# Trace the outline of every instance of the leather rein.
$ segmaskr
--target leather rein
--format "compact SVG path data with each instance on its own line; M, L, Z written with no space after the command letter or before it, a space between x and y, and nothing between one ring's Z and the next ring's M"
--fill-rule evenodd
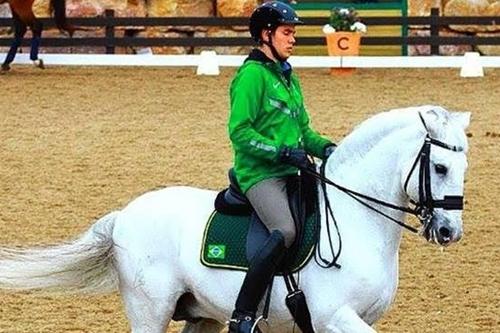
M395 219L366 202L367 201L392 209L408 213L417 217L425 228L427 227L434 214L434 209L439 208L447 210L463 210L463 196L446 196L441 200L435 200L432 196L431 185L430 158L431 144L455 152L462 152L464 148L451 145L430 137L427 127L423 118L419 112L419 116L427 132L422 147L418 153L404 184L404 190L406 194L409 181L416 168L420 160L419 177L419 201L409 200L415 207L404 207L375 198L347 188L332 181L325 176L323 166L320 173L310 169L302 169L322 182L332 186L345 193L368 208L373 210L404 228L415 233L419 233L417 229L406 223Z
M402 221L397 220L369 203L377 204L393 210L401 211L416 216L419 220L423 227L422 231L427 230L434 215L434 209L439 208L447 210L463 210L463 196L446 196L441 200L435 200L432 195L431 186L430 159L431 146L434 145L455 152L463 152L463 147L450 145L446 143L431 137L425 122L420 112L419 116L426 130L426 135L422 146L417 155L404 183L404 192L407 193L408 183L418 164L420 165L419 172L419 198L417 203L410 198L411 207L400 206L347 188L332 181L325 176L325 167L326 163L322 163L319 174L316 170L308 169L301 169L305 172L318 179L321 183L325 200L325 209L327 220L328 235L330 242L330 247L333 257L332 261L326 260L319 255L321 262L316 257L316 261L321 267L328 268L333 266L341 268L336 262L340 255L342 244L337 224L326 193L326 184L334 187L340 191L345 193L364 206L374 211L393 222L406 229L414 233L418 233L418 229ZM335 225L339 239L339 247L336 255L331 241L330 228L328 221L328 215L331 216Z

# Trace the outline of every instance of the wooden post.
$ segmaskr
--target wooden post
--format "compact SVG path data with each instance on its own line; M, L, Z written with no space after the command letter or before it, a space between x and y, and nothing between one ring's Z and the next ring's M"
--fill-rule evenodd
M401 3L401 12L403 21L402 23L401 30L403 39L402 48L402 55L407 57L408 53L408 39L407 41L409 27L408 20L408 7L407 0L402 0Z
M439 8L431 8L430 26L431 48L431 55L439 55L439 45L437 42L437 37L439 37L439 31L440 27L439 22Z
M109 24L109 20L114 18L114 10L108 9L106 9L105 12L106 21L105 31L106 45L106 54L115 54L114 37L115 39L115 29L114 25Z

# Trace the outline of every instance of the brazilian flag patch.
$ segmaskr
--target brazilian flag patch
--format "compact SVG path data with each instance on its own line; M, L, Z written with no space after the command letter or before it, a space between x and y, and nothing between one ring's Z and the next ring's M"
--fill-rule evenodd
M208 258L214 259L218 259L222 260L225 259L226 250L226 246L221 244L209 244L208 247L208 252L207 254Z

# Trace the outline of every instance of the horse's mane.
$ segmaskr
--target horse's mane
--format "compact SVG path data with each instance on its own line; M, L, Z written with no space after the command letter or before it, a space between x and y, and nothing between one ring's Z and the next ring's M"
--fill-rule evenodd
M425 119L427 127L432 129L434 138L443 140L445 136L450 113L440 106L425 105L421 106L395 109L377 114L364 121L360 124L347 136L342 140L338 150L337 163L342 164L346 162L353 163L362 158L375 146L390 135L396 134L396 132L406 135L425 135L426 129L420 119L419 115L432 110L436 113L437 117L433 118L429 118Z

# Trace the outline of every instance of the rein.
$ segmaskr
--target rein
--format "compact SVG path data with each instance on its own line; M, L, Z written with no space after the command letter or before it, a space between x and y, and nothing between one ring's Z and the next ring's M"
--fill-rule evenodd
M332 181L328 178L312 170L308 170L302 169L306 172L321 181L323 184L327 184L332 186L352 197L355 200L367 207L375 211L381 215L414 233L418 233L418 229L415 228L390 216L376 208L370 205L362 200L363 199L379 204L388 208L405 212L413 215L418 216L417 209L412 209L408 207L403 207L377 199L361 193L351 190Z
M413 173L416 169L417 164L420 160L419 181L419 201L409 200L415 207L413 208L401 206L381 200L347 188L332 181L325 176L325 162L321 167L321 173L311 169L301 169L320 181L323 191L325 202L325 208L327 223L327 228L331 251L333 255L333 259L330 263L319 255L321 260L325 265L319 265L326 268L334 267L341 268L336 262L340 255L342 245L339 230L328 199L326 191L326 184L332 186L348 195L355 200L363 205L402 227L414 233L418 233L418 229L404 222L397 220L365 201L368 201L391 209L408 213L417 217L423 225L423 231L427 230L434 213L434 208L441 208L447 210L463 210L463 196L444 196L444 200L437 200L433 199L431 190L430 157L431 144L455 152L462 152L463 148L451 145L430 137L428 129L420 112L419 116L427 132L422 147L417 155L404 184L404 191L406 194L409 181ZM336 254L333 249L328 220L328 215L332 216L339 238L339 248ZM320 243L318 242L318 252Z

